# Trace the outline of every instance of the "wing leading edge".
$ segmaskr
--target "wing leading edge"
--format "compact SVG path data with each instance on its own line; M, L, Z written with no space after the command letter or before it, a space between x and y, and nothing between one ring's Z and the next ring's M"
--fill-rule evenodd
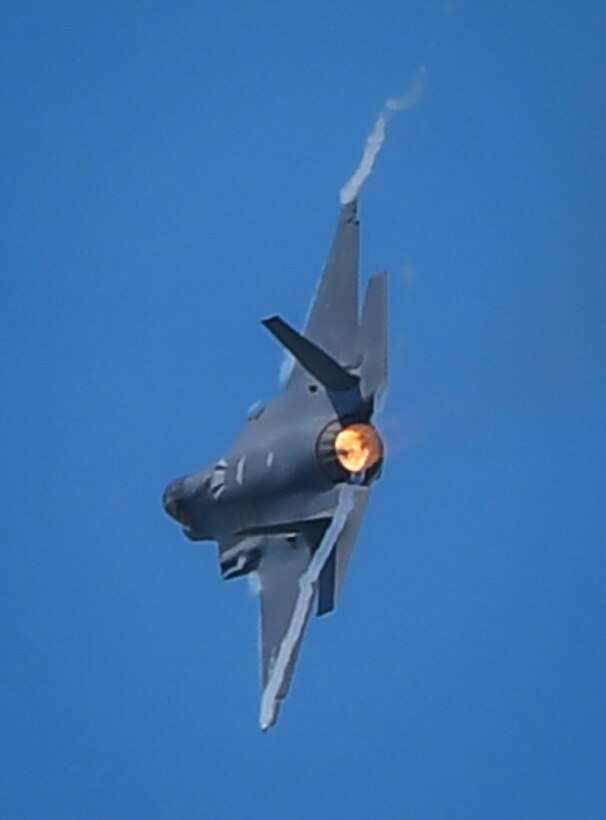
M305 323L304 336L344 367L354 367L359 364L360 356L358 340L358 271L359 249L359 222L357 218L357 202L353 201L342 207L328 257ZM303 373L301 366L295 362L289 381L291 385L299 382Z
M288 383L289 387L298 386L306 371L329 389L344 390L351 388L359 372L361 380L361 392L364 397L377 396L385 386L387 378L387 274L381 271L369 279L360 316L358 299L359 223L357 216L357 204L355 200L342 207L329 254L302 334L298 333L279 317L274 316L262 322L287 349L294 361Z
M335 550L338 554L340 537L348 531L349 518L356 510L355 492L358 488L347 485L341 488L338 502L333 515L316 544L310 544L311 550L297 539L293 547L286 538L281 538L265 551L256 571L258 580L261 612L260 627L260 640L262 693L260 711L260 725L263 730L270 728L277 720L281 701L286 697L306 626L315 600L321 573Z
M358 271L359 249L359 222L357 218L357 203L354 201L342 207L326 264L304 330L305 336L322 348L331 356L344 366L352 366L357 363L358 355L357 329L358 325Z

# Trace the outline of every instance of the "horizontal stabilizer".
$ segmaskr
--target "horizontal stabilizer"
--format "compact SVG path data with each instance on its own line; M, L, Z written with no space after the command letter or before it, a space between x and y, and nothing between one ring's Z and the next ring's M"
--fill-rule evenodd
M347 391L358 385L359 381L358 377L350 373L331 357L311 341L300 334L278 316L274 316L261 321L265 327L288 349L303 368L328 389L338 391Z

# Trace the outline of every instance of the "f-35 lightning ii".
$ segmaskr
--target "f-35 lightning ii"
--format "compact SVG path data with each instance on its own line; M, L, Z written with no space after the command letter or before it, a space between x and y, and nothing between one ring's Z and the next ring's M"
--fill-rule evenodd
M359 224L355 199L342 206L330 253L302 335L276 315L262 322L294 358L292 369L280 396L252 415L233 447L211 467L171 482L163 496L164 509L193 541L215 541L218 545L220 569L224 580L254 573L260 602L261 727L264 731L276 722L281 702L286 697L308 618L314 605L319 616L335 608L372 485L381 473L385 448L371 420L387 377L387 276L380 272L369 279L361 314L358 301Z

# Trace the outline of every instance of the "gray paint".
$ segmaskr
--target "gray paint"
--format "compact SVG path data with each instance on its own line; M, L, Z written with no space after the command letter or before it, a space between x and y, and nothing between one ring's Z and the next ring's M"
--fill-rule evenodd
M342 207L328 259L302 335L277 316L263 321L266 327L294 355L295 363L283 392L268 406L254 410L232 448L215 465L170 483L163 496L165 511L180 523L188 539L217 542L221 572L225 579L255 573L260 602L261 726L266 729L276 721L281 702L287 694L306 623L315 600L321 615L334 609L366 507L371 484L380 476L380 463L361 475L351 476L337 463L332 445L337 432L352 422L371 422L378 396L387 379L387 305L386 274L378 274L370 279L361 318L358 302L359 225L354 201Z

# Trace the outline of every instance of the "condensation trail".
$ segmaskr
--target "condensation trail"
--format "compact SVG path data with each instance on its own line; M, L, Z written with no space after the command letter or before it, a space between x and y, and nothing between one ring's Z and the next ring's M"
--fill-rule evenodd
M407 92L401 97L388 99L385 103L367 141L363 155L358 167L350 179L342 188L340 192L340 200L342 205L348 204L357 197L362 186L372 171L377 156L385 140L387 125L391 118L395 113L413 108L420 100L426 84L426 67L422 64L414 74ZM295 360L290 351L285 351L280 368L279 379L280 384L284 385L288 382L294 366ZM312 308L315 298L316 293L309 304L308 315ZM318 279L316 291L320 283Z
M275 722L280 690L288 670L291 659L303 632L316 589L319 576L338 538L346 524L353 505L353 492L352 487L345 485L341 490L333 519L319 545L306 571L299 580L299 596L287 631L282 640L268 680L262 695L260 714L260 725L263 730L267 729Z
M385 140L387 125L394 113L410 109L416 105L420 99L424 90L426 78L425 66L421 66L414 75L407 93L401 97L387 100L383 107L375 124L368 138L359 166L349 180L340 191L340 200L342 205L350 203L357 197L362 186L372 171L377 156Z

